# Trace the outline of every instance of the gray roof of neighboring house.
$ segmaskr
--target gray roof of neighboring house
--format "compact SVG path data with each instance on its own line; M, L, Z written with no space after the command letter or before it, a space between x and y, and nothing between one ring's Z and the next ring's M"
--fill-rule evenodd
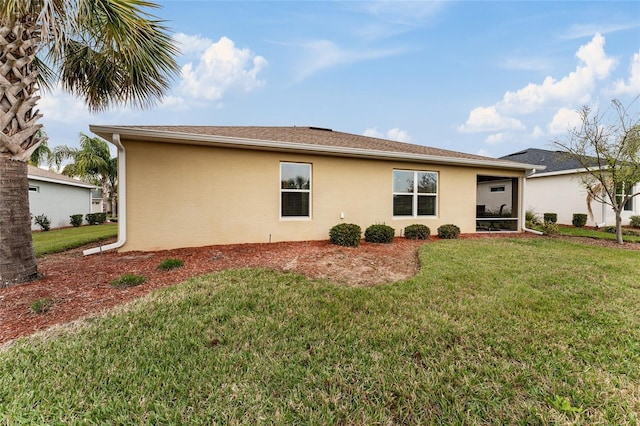
M214 126L107 126L91 125L91 131L110 141L112 134L120 134L124 139L129 138L137 140L162 141L170 141L183 143L196 142L200 144L211 144L222 143L244 148L310 151L334 155L354 155L378 157L393 157L401 159L440 159L450 163L484 165L526 170L527 165L488 157L414 144L393 141L372 137L352 134L316 127Z
M547 173L580 169L584 167L575 159L570 157L567 153L560 151L555 151L532 148L528 148L528 149L501 157L502 159L535 165L541 165L546 166L543 172Z
M39 168L34 166L28 165L28 178L34 180L50 182L67 185L80 187L92 189L97 187L95 186L77 179Z

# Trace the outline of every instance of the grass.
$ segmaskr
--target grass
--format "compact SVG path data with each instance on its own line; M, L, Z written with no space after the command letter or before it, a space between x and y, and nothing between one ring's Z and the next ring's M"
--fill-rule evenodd
M117 236L118 229L117 224L109 224L74 227L57 229L46 232L33 232L33 239L34 249L37 257L47 254L56 253L60 252L92 243L96 243Z
M603 229L581 228L568 226L559 226L559 230L561 235L565 235L581 237L585 237L597 239L616 240L616 234L614 233L605 232ZM640 243L640 236L623 235L623 241L633 243Z
M0 422L51 424L97 423L140 424L637 424L640 420L640 285L633 271L638 269L638 252L593 247L558 239L482 239L428 242L421 251L422 271L415 278L390 285L356 288L259 269L233 270L195 278L65 331L22 340L0 352Z
M145 276L138 275L130 273L126 273L111 281L110 286L117 288L127 288L136 286L145 283L147 279Z
M157 268L158 270L167 271L178 268L184 266L184 261L180 259L174 258L167 258L160 263Z

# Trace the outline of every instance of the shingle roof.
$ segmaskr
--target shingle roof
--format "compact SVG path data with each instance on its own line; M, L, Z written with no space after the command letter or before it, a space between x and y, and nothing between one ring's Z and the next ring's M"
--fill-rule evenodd
M464 161L502 163L506 166L516 167L516 163L498 159L443 149L347 133L316 127L296 127L234 126L143 126L91 126L93 131L103 137L109 138L108 132L126 131L164 132L168 135L195 135L199 137L216 137L295 144L339 149L352 149L372 152L417 155L445 158Z
M575 159L570 157L567 153L560 151L553 151L534 148L528 148L528 149L501 157L502 159L535 165L542 165L547 167L542 173L545 173L580 169L584 167Z
M80 180L76 179L63 175L50 171L33 166L28 165L28 176L30 179L54 182L64 184L83 187L90 188L95 188L95 186Z

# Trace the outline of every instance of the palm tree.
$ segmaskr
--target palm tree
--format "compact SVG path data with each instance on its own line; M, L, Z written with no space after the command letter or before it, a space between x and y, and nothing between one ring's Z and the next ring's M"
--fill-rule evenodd
M37 133L43 126L37 122L42 117L36 108L40 89L49 89L59 81L63 89L84 99L88 108L93 112L104 110L111 106L129 104L142 108L149 107L165 93L173 76L177 75L179 68L174 58L178 51L163 23L144 10L158 6L145 0L1 0L0 5L0 137L0 258L0 288L33 279L38 276L31 236L28 194L27 161L44 140Z
M47 137L45 133L41 130L37 133L37 137L41 138L41 142L39 146L33 151L27 164L37 167L39 167L41 163L45 162L49 162L52 154L52 152L47 143Z
M80 135L80 148L75 148L64 145L56 146L51 153L51 161L59 168L64 160L69 159L73 161L63 168L62 173L67 176L76 177L102 188L102 194L103 206L108 206L108 201L112 198L117 181L117 158L111 158L111 154L107 142L97 137L90 137L82 133Z

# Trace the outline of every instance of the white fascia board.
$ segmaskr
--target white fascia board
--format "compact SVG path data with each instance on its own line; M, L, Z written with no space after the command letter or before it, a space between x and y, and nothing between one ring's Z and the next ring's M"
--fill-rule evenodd
M588 173L589 171L588 170L584 168L579 168L581 169L573 169L556 171L552 172L548 172L536 173L529 176L527 177L530 178L538 178L554 176L556 176L578 174Z
M28 179L33 180L53 183L65 185L78 187L92 189L96 189L100 187L94 185L83 183L77 183L61 180L39 176L28 174Z
M216 146L262 150L308 153L313 153L336 156L364 158L411 161L472 166L493 167L520 170L545 169L545 166L534 166L529 164L498 160L483 160L397 152L391 152L311 144L253 139L163 131L113 126L106 126L90 125L90 130L109 141L111 134L119 133L123 138L128 136L138 140L171 143L178 143L195 145Z

